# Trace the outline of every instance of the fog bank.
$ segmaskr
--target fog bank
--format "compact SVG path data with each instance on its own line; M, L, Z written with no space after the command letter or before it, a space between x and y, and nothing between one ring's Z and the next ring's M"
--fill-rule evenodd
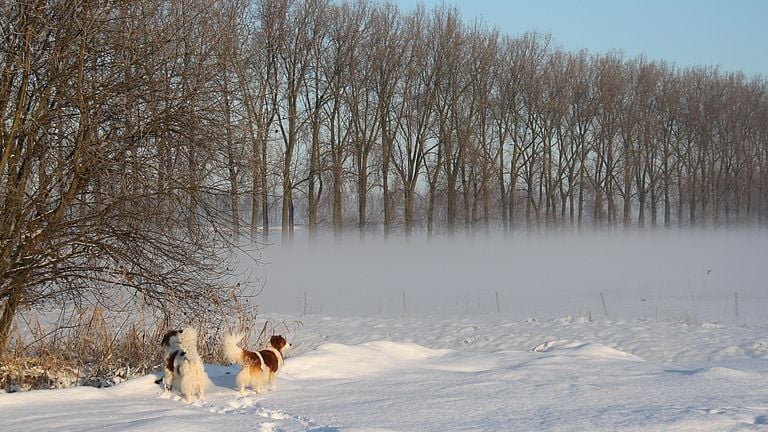
M671 232L652 233L531 235L518 235L509 239L484 237L461 239L367 241L363 244L353 238L342 243L324 242L313 247L299 245L299 239L291 249L275 244L263 248L259 274L263 277L264 289L258 300L264 313L360 315L385 314L500 314L521 319L536 318L603 316L607 310L609 318L638 318L693 321L762 319L768 300L768 280L765 269L768 256L768 231Z

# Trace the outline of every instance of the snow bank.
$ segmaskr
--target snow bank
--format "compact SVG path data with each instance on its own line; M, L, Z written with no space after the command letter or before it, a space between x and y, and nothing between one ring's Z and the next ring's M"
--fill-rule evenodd
M552 352L559 357L570 357L579 359L604 360L614 360L618 359L622 360L639 361L644 361L635 355L612 348L598 343L560 341L552 341L538 345L531 350L534 352Z
M322 379L356 379L361 377L395 371L413 366L420 361L441 356L450 351L446 350L434 350L411 343L399 343L388 341L374 341L354 346L350 346L336 343L321 345L313 351L294 359L286 365L284 375L291 379L307 380Z

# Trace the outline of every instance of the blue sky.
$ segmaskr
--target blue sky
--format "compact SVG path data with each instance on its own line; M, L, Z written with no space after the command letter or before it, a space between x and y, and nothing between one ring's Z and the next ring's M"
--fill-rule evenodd
M698 65L717 65L727 71L739 70L750 76L760 74L768 77L768 0L520 0L446 0L445 4L458 6L465 23L479 16L483 21L505 33L515 35L534 30L553 35L555 43L567 50L587 49L591 53L602 53L614 49L623 51L626 56L632 57L643 54L650 59L663 59L683 67ZM421 2L429 8L441 4L444 0L393 0L403 10L408 12Z

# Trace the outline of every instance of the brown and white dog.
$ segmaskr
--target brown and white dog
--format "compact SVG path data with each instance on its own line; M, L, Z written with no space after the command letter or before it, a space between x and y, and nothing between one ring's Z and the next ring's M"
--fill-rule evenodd
M237 344L242 338L243 334L227 334L224 339L223 347L225 357L230 363L243 365L236 378L236 383L240 393L244 392L246 386L250 386L258 393L262 393L265 384L269 383L272 389L276 389L276 375L283 365L284 359L284 354L291 346L283 336L277 335L272 336L266 349L258 351L251 351L241 348Z
M164 361L164 374L162 381L167 391L176 390L189 401L194 397L203 398L205 388L209 380L204 370L204 366L197 349L197 330L191 326L183 330L174 330L166 333L161 343L165 350Z

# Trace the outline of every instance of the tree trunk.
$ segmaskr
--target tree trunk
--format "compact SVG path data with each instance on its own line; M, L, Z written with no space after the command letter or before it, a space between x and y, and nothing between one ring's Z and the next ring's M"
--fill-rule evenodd
M316 187L316 183L319 177L320 131L320 122L316 118L312 123L312 139L310 153L310 161L308 183L308 232L309 240L312 244L317 240L318 206L318 196L315 191Z
M358 172L358 185L357 189L358 197L358 223L359 237L362 242L366 238L367 222L367 198L368 182L367 155L364 155L359 163Z
M404 205L404 213L405 233L406 239L411 239L413 231L414 211L414 193L413 188L409 185L404 185L404 196L405 200Z
M447 175L446 199L447 211L447 227L449 236L454 236L456 229L457 201L457 177L456 175L458 170L454 167ZM453 166L453 161L447 161L449 165Z
M261 151L262 156L260 162L261 163L258 175L260 179L259 183L261 190L261 208L263 235L265 239L268 239L270 226L269 219L269 194L267 188L268 183L267 180L267 144L266 140L268 135L268 130L263 136L264 141L262 142Z
M500 193L500 202L502 222L502 229L504 234L506 235L510 234L509 211L508 207L509 203L505 186L504 171L505 164L504 157L503 139L499 144L499 152L498 173L497 171Z
M0 317L0 357L5 352L10 334L11 326L16 313L22 299L24 287L21 281L13 281L11 290L8 297L5 302L2 315Z
M225 95L224 102L226 104L225 113L225 120L228 124L225 126L227 133L227 165L229 185L230 217L232 240L236 246L239 242L240 227L239 208L239 196L238 173L233 139L231 131L230 117L228 105L228 99Z
M434 234L434 212L435 208L436 196L437 189L435 183L430 183L428 195L427 221L427 235L430 239Z
M334 149L333 166L332 170L333 184L333 208L332 212L334 231L334 236L337 241L341 240L341 238L343 231L342 196L342 168L341 157L335 154L338 150ZM342 145L337 142L338 147Z
M283 194L281 218L281 234L284 247L290 245L293 240L292 209L293 207L292 192L293 186L292 181L291 166L298 133L297 114L297 91L292 91L288 97L288 130L283 164L282 177Z
M383 225L383 234L385 239L389 237L391 228L392 217L391 200L389 186L390 156L389 158L391 142L389 140L386 127L383 127L382 134L382 142L383 146L382 151L382 193L384 218Z

